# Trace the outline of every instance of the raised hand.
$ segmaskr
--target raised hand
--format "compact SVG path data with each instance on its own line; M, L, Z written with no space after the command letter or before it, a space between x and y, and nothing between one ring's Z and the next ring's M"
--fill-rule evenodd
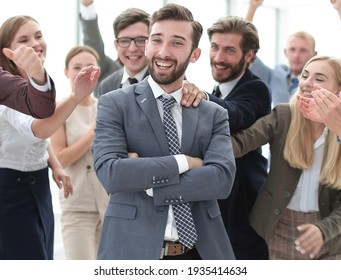
M25 45L20 45L20 46L13 51L13 50L7 48L3 48L2 51L5 56L12 61L30 77L38 84L43 84L46 82L46 78L45 71L43 67L43 62L33 48L29 47Z
M86 7L93 3L95 1L93 0L81 0L80 3Z
M74 97L76 98L76 102L78 103L90 94L92 93L98 81L98 80L100 73L100 68L95 66L87 66L82 69L77 75L74 81Z

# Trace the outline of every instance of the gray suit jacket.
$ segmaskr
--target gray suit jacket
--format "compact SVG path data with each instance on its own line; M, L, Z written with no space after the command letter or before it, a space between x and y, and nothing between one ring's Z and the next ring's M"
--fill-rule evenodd
M84 45L92 46L98 53L100 58L100 65L101 73L97 84L94 91L94 95L98 98L98 86L100 82L113 73L123 67L117 63L105 54L103 40L99 28L98 22L98 18L91 20L85 20L79 15L82 30L83 34L83 41Z
M256 75L264 81L270 89L272 97L272 103L273 107L281 103L288 103L290 98L293 95L290 91L290 87L288 78L290 75L290 70L288 66L281 64L276 65L274 69L272 69L267 66L258 58L257 58L254 63L250 66L250 70Z
M274 108L271 114L259 119L250 127L233 135L233 147L236 158L266 143L270 143L271 157L271 162L268 177L259 193L252 210L250 217L250 222L252 226L260 236L262 236L267 241L280 219L283 211L289 203L295 191L301 175L302 170L291 167L285 159L283 153L285 142L291 119L291 114L289 106L282 104ZM341 254L341 226L335 226L341 224L341 190L333 187L320 184L318 201L320 213L322 219L314 223L319 227L323 234L324 240L331 254Z
M163 243L169 206L180 202L190 202L194 220L199 238L195 245L202 259L234 259L233 251L222 220L217 200L226 198L230 193L235 174L235 163L230 138L227 111L213 102L202 101L198 108L182 108L182 132L181 150L183 154L203 158L205 167L196 168L179 175L178 165L174 157L169 155L168 144L155 98L146 78L140 83L102 95L99 99L97 121L93 151L95 169L98 177L110 196L110 201L107 209L99 248L98 259L159 259ZM136 152L140 158L127 158L127 152ZM153 197L148 196L145 190L153 187Z

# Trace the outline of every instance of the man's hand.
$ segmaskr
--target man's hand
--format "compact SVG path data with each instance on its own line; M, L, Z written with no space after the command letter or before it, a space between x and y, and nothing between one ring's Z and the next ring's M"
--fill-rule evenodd
M196 85L185 80L183 83L183 90L182 88L183 95L181 100L181 104L186 107L191 107L189 106L197 107L201 101L202 98L206 99L206 94L202 91L196 87Z
M204 166L203 165L203 160L199 158L186 155L186 158L188 162L189 168L189 170L195 168Z
M332 5L336 10L338 12L340 19L341 17L341 0L332 0L330 1Z
M264 0L250 0L249 3L249 5L245 19L251 22L252 22L257 9L258 9L258 7L262 5Z
M81 0L80 3L86 7L90 5L95 1L93 0Z

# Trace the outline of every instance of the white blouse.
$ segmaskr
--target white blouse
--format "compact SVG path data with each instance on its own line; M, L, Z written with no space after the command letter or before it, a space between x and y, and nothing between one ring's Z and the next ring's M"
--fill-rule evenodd
M34 136L31 127L34 118L2 105L0 105L0 168L8 168L21 171L35 171L47 167L48 154L47 150L48 140L41 139Z
M314 160L312 165L307 169L302 172L301 176L294 194L289 203L287 208L295 211L306 212L314 212L319 211L318 201L319 187L319 180L322 164L325 144L325 140L327 133L327 129L325 129L321 136L318 138L314 144Z

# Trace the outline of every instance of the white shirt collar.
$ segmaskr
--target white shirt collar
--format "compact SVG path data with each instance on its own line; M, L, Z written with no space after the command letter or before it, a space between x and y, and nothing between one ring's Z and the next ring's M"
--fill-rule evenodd
M126 70L126 68L124 67L122 79L121 83L123 84L127 82L128 82L128 78L135 78L139 81L138 82L142 81L143 78L147 70L147 67L149 66L147 66L143 69L137 74L133 77L130 77Z
M222 83L219 86L220 91L222 95L221 96L222 99L224 99L232 90L244 74L246 72L243 72L240 76L233 80L228 82Z
M167 93L153 80L151 76L148 77L148 82L153 92L155 99L162 95L166 98L170 96L173 96L175 99L178 105L180 105L180 103L182 96L182 87L179 89L171 93Z

